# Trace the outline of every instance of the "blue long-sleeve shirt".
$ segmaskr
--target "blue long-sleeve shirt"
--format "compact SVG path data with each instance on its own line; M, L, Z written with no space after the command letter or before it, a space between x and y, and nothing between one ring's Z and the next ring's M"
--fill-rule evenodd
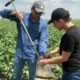
M40 56L45 54L46 52L46 50L48 42L48 26L46 22L42 19L40 18L34 22L31 20L31 13L28 13L22 12L24 17L22 18L24 19L22 19L27 29L34 44L39 42L39 43L36 47L37 50ZM24 59L32 59L36 57L36 54L31 44L30 40L29 40L27 35L23 28L19 19L17 18L15 17L17 16L9 16L10 13L14 11L11 9L4 9L0 11L0 15L4 18L10 19L12 21L16 21L17 25L18 34L17 41L16 50L16 54L20 57Z

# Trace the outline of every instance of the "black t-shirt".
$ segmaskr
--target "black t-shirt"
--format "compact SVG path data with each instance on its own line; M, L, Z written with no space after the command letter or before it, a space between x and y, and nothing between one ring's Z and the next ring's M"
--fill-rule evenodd
M71 52L71 54L68 60L68 61L62 63L63 70L66 71L75 71L79 69L80 69L80 30L75 26L73 26L69 28L63 36L61 40L60 47L60 56L62 53L62 51Z

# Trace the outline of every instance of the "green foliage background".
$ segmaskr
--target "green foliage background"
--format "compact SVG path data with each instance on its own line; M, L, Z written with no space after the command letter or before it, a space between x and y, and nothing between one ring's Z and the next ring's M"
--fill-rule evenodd
M11 80L13 69L13 65L14 57L16 46L16 41L17 33L16 24L15 22L11 22L8 20L3 20L5 19L1 20L0 21L0 78L3 80L4 77L6 80ZM60 40L62 36L65 32L64 30L60 31L58 31L54 26L53 28L53 24L52 24L48 26L49 30L49 43L47 48L47 52L48 52L53 49L59 46ZM53 66L52 64L53 71L52 69L53 73L54 80L61 80L62 69L61 68L61 64L54 64ZM23 76L23 80L28 80L28 75L27 71L28 67L27 69L27 63L25 68L24 69L23 74L22 78ZM72 20L73 23L79 27L80 27L80 20ZM56 55L51 56L54 57L58 55Z

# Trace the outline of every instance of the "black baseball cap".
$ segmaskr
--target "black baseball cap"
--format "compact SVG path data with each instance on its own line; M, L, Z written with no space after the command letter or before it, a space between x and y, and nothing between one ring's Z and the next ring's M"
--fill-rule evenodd
M35 1L33 4L33 6L37 12L41 12L44 13L44 4L40 1Z
M49 20L48 24L52 23L55 19L56 20L64 18L69 18L70 14L69 15L69 11L68 11L63 8L58 8L54 10L51 15L51 19Z

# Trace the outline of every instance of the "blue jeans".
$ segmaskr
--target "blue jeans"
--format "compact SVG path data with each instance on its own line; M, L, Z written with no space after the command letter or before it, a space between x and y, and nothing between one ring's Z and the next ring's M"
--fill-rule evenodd
M62 76L62 80L80 80L80 70L73 72L66 72L64 71Z
M21 80L22 72L25 62L26 60L28 65L29 71L29 80L37 80L35 79L36 73L36 71L37 59L32 60L28 60L24 59L21 58L16 55L15 54L14 62L14 66L13 71L14 69L13 76L13 80Z

